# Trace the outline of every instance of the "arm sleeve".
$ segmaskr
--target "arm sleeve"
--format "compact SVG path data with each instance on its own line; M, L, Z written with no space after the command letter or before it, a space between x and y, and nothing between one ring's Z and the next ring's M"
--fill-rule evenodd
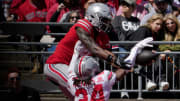
M56 10L52 16L51 17L49 21L50 22L56 22L60 13L61 12ZM55 26L49 26L49 27L52 32L56 32L56 29L59 27Z

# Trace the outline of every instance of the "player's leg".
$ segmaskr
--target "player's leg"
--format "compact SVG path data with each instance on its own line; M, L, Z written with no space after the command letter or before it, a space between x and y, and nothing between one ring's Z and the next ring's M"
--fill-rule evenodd
M48 78L49 79L58 84L58 85L61 90L68 98L73 99L72 93L71 95L69 88L68 90L68 71L67 71L69 67L67 66L69 65L63 64L45 64L44 67L44 73Z

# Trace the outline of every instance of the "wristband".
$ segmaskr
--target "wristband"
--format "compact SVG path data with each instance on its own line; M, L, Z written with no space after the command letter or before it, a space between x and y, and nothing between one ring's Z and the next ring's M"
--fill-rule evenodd
M120 67L120 68L130 70L131 68L129 64L124 62L122 59L116 58L114 62L114 64Z
M113 56L112 55L108 55L107 59L105 60L111 63L113 60Z

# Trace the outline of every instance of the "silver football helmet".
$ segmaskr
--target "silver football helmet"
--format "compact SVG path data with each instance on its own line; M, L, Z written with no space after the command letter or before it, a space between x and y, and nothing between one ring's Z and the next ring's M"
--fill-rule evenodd
M99 72L100 68L99 70L99 64L93 57L89 56L82 56L77 63L74 69L74 71L78 78L82 80L86 80L94 76L95 76L95 74Z
M90 21L92 25L100 30L105 31L103 32L108 32L112 27L111 22L112 18L112 14L109 7L105 4L103 3L94 3L90 5L86 11L85 18L89 21Z

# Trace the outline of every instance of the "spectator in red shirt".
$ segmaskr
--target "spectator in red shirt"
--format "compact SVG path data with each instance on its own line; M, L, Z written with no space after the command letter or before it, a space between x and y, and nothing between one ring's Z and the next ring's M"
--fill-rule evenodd
M77 5L79 2L79 0L78 1L76 0L67 0L61 1L59 0L57 4L56 2L48 11L46 19L46 22L49 22L51 18L55 13L58 17L56 21L57 22L59 22L63 16L65 14L71 10L76 10L81 8L77 7Z
M56 3L48 10L46 18L46 22L62 22L61 19L61 18L65 18L67 15L69 11L76 10L80 10L80 7L76 5L79 5L79 0L58 0L57 3ZM48 32L59 32L58 28L53 26L54 27L49 26L51 27L50 29L48 25L47 28ZM52 19L52 17L54 18L56 19ZM57 30L52 30L55 29Z
M41 22L45 21L46 16L47 12L46 5L44 0L27 0L19 7L18 12L18 20L16 21L21 21L36 22Z
M18 8L27 0L12 0L12 2L10 6L9 13L10 13L8 19L12 20L16 20L17 18ZM57 0L44 0L45 2L45 3L47 10L51 7L56 3L57 3Z
M47 10L48 9L49 10L52 6L58 2L58 0L49 0L45 0ZM60 1L62 0L59 0Z

